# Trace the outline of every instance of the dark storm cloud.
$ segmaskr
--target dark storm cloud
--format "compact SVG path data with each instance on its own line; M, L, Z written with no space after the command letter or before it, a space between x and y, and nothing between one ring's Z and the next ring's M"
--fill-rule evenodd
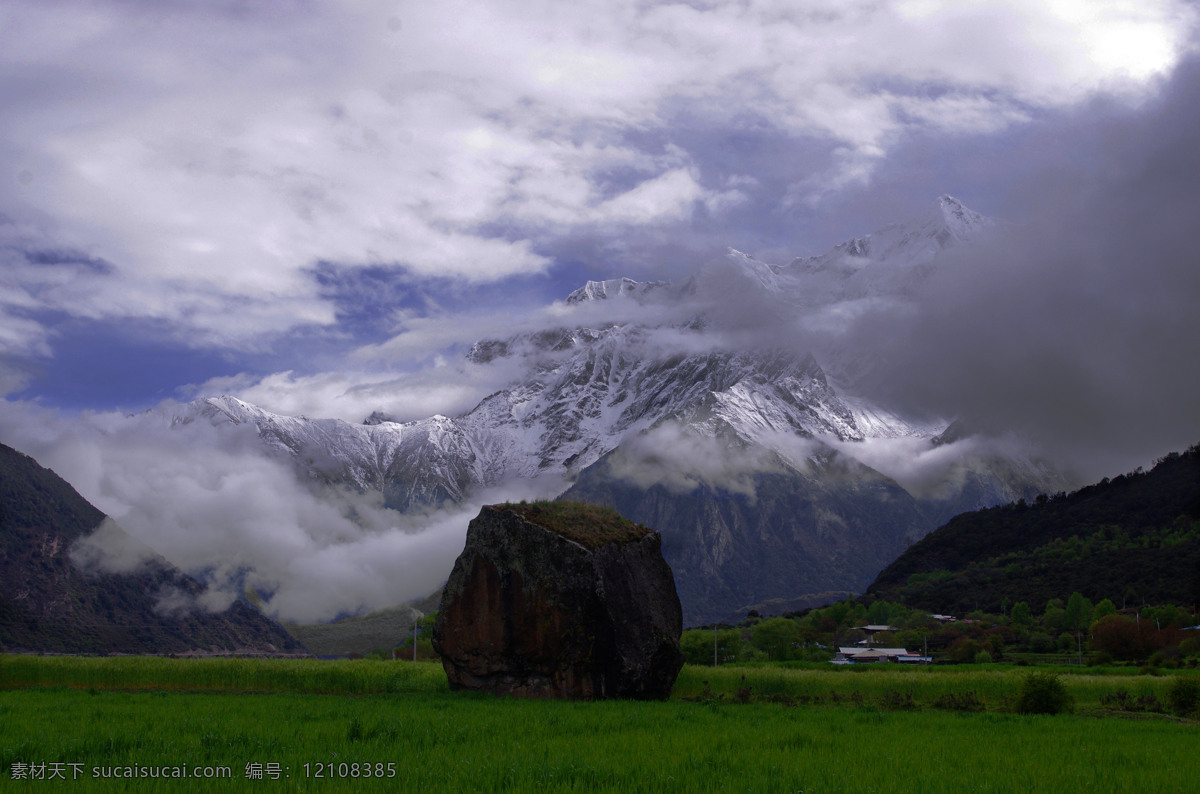
M1044 136L1026 138L1024 160L1047 164L1060 151L1059 165L1048 165L1013 191L1010 206L1018 211L1012 233L980 253L961 254L945 265L919 298L918 311L905 320L874 318L857 329L860 344L886 343L887 363L878 374L876 388L905 405L957 415L983 430L1016 430L1047 446L1087 477L1110 474L1200 441L1200 369L1196 366L1200 329L1200 252L1196 246L1200 208L1200 153L1194 141L1200 126L1200 61L1182 65L1158 97L1136 110L1092 106L1062 120Z

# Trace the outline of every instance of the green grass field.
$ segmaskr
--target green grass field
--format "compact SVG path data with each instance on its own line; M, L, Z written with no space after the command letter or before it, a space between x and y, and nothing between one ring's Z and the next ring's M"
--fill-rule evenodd
M187 766L188 778L169 782L169 790L240 791L262 786L281 791L382 790L433 791L663 791L840 792L1185 791L1197 784L1200 726L1194 721L1158 713L1114 711L1100 700L1120 690L1134 698L1166 700L1173 677L1064 674L1062 679L1077 703L1073 715L1025 716L1010 711L1026 671L1015 669L790 669L779 667L684 668L670 702L533 702L448 692L438 664L356 661L30 657L0 656L0 790L150 791L165 788L162 779L110 779L111 769ZM227 767L228 780L196 778L197 767ZM21 779L39 773L61 772L67 780Z

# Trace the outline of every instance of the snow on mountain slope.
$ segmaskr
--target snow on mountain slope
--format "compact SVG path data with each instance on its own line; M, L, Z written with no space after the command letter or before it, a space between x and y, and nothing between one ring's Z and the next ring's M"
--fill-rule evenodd
M407 424L387 422L357 425L334 419L312 419L277 415L230 396L200 399L185 405L171 417L172 424L185 425L204 419L215 426L226 424L256 426L259 437L270 452L291 458L299 470L313 482L329 485L346 484L362 491L381 491L386 505L400 510L463 501L474 486L487 482L471 441L454 420L439 415Z
M1051 471L1015 449L942 435L948 419L903 417L857 392L855 376L869 366L872 351L839 347L838 325L850 314L881 302L902 302L942 264L941 251L988 238L999 226L944 195L926 216L848 241L821 255L774 266L733 250L679 285L618 279L588 283L565 298L563 317L587 318L581 323L475 343L467 358L479 367L497 363L523 373L463 415L397 423L375 414L362 424L275 415L229 396L199 400L174 411L171 422L252 425L268 451L287 458L310 484L382 493L386 507L415 512L461 504L487 490L515 483L539 483L538 492L554 495L577 483L573 492L638 511L636 518L661 529L695 599L684 611L697 620L725 614L741 604L857 586L944 515L1059 485ZM762 593L755 572L771 562L771 586L813 589ZM690 469L683 478L647 474L646 464ZM715 536L670 523L705 521L722 528ZM729 502L759 494L763 510ZM788 335L795 329L810 331L807 350ZM689 507L687 489L703 484L701 501ZM768 542L775 552L734 548ZM731 326L726 310L737 303L740 313Z
M588 301L603 300L614 297L631 297L635 299L640 298L667 287L669 283L664 281L644 282L639 282L629 278L620 278L601 281L589 281L582 287L574 291L568 295L565 302L570 305Z
M643 329L615 326L581 342L559 363L542 367L536 378L489 396L468 414L455 418L437 416L415 422L356 425L338 420L278 416L231 397L206 398L186 405L172 420L179 425L196 421L255 425L264 444L277 454L289 456L310 479L323 484L343 483L384 493L387 505L400 509L460 502L473 490L500 485L511 479L557 478L564 482L618 446L625 437L668 421L679 422L709 436L728 431L747 443L773 444L780 435L861 440L873 425L859 421L871 415L859 405L851 407L830 387L814 359L781 353L708 353L657 359L628 355L646 333Z
M400 424L372 417L369 424L356 425L337 420L278 416L231 397L209 398L184 406L174 422L252 423L269 449L291 456L311 479L384 492L387 504L400 509L462 501L470 492L514 479L559 478L565 483L619 445L625 437L672 420L703 434L731 433L743 442L784 449L778 440L791 436L852 442L875 438L932 438L946 428L948 420L903 418L828 378L823 357L840 373L846 364L836 349L816 349L815 354L783 349L729 350L710 342L706 320L648 313L645 322L544 330L507 339L480 340L467 355L476 364L516 358L525 363L526 375L458 417L437 416ZM742 280L736 287L769 295L781 311L803 316L853 300L900 297L936 265L937 254L945 248L978 240L993 232L997 224L943 195L926 216L843 243L824 255L775 267L731 249L723 262ZM638 282L627 278L588 282L565 299L572 306L624 299L682 304L716 272L711 263L680 288L665 282Z
M942 195L927 214L906 223L891 224L867 236L846 241L821 256L795 259L779 271L790 277L802 280L804 276L827 271L850 280L856 292L890 291L900 287L911 286L912 270L927 271L940 252L956 245L973 243L985 239L1000 228L998 222L969 209L952 196ZM812 290L813 296L827 302L833 295Z
M808 325L819 327L838 315L853 314L852 303L906 299L935 270L940 253L957 246L974 244L987 239L1001 228L999 223L967 208L951 196L942 196L925 215L905 223L888 225L867 236L851 239L818 256L797 258L782 266L764 263L731 248L726 260L766 292L785 302L793 313L811 315Z

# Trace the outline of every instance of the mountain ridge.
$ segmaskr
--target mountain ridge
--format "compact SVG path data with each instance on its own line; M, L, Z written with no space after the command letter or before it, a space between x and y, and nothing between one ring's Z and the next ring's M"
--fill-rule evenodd
M205 594L199 584L156 555L150 555L82 497L69 484L28 456L0 443L0 652L306 655L302 648L281 628L244 603L235 602L222 612L208 612L199 604ZM105 553L112 554L115 546L134 551L137 560L108 566L98 564ZM103 551L94 546L97 528L108 537Z
M1200 444L1180 453L1168 454L1149 471L1136 471L1065 493L960 514L910 547L877 576L866 592L877 597L935 611L999 610L1005 597L1011 602L1021 600L1040 610L1048 600L1078 592L1095 601L1107 598L1121 604L1127 593L1139 602L1200 604Z
M555 496L563 491L636 513L630 517L693 549L677 555L682 577L701 577L697 586L681 586L689 621L727 613L746 604L816 592L862 588L892 556L956 511L1058 489L1060 477L1039 460L965 439L942 444L948 460L934 490L887 468L889 442L903 455L934 444L951 425L947 418L901 416L853 388L866 359L837 350L833 328L866 302L902 301L938 268L941 251L986 239L999 225L943 195L925 217L849 241L820 256L772 266L732 249L680 284L619 279L589 282L568 295L563 306L586 309L587 324L564 325L475 343L465 357L480 367L504 360L522 373L464 413L394 423L378 412L361 423L279 416L229 396L195 400L165 417L173 424L253 424L265 449L292 462L301 477L317 487L344 487L382 493L384 506L401 511L430 511L461 504L483 491L522 481ZM720 544L769 544L783 550L771 557L796 571L790 586L782 569L769 590L755 590L750 551L736 574L717 561ZM793 322L821 329L808 349L772 343ZM767 492L776 506L770 526L757 522L738 501L757 498ZM753 327L727 326L726 304L735 299L753 303ZM724 514L725 530L711 537L670 521L714 521ZM852 505L847 495L861 485L874 501L869 509ZM840 531L856 562L846 563L844 547L818 539ZM699 493L707 507L693 509L683 503ZM884 505L905 505L891 519ZM799 553L806 544L821 554Z

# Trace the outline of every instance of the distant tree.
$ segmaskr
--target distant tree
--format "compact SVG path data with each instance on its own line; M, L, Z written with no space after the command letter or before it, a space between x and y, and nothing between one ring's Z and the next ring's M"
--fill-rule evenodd
M871 624L880 625L884 625L889 623L891 615L891 605L886 601L881 599L873 602L868 610L868 619Z
M795 656L795 651L801 640L801 636L799 628L795 621L785 618L777 617L765 620L754 626L751 632L751 642L754 647L766 653L771 660L786 660Z
M810 619L811 625L819 632L827 634L831 634L837 631L838 625L838 620L826 610L811 614Z
M1014 625L1021 626L1027 626L1033 624L1032 615L1030 607L1028 603L1024 601L1019 601L1012 605L1011 616L1011 620Z
M1060 606L1048 606L1041 620L1041 625L1048 633L1057 634L1063 631L1067 626L1067 612Z
M683 632L680 638L680 649L683 654L686 663L694 665L712 665L713 659L713 632L709 630L696 629Z
M996 659L1002 658L1007 642L1016 638L1011 630L1006 627L998 627L985 634L984 640L990 648L991 653Z
M432 646L433 629L439 613L435 610L416 620L415 631L410 629L399 643L392 649L391 658L407 660L413 659L413 644L415 639L418 658L432 658L436 656Z
M1045 633L1039 632L1031 635L1029 639L1029 645L1031 650L1036 653L1048 653L1054 650L1055 645L1052 637Z
M1185 613L1173 604L1167 604L1158 608L1157 614L1158 626L1163 629L1170 627L1175 627L1182 626L1184 622Z
M734 628L716 630L716 647L718 665L760 659L765 656L757 652L745 642L742 636L742 630ZM681 633L680 648L688 664L712 666L714 653L714 629L690 629Z
M1070 631L1081 631L1087 628L1092 621L1093 606L1091 601L1078 592L1073 592L1067 603L1064 628Z
M1106 598L1099 602L1095 607L1093 611L1092 618L1093 622L1097 621L1104 617L1115 614L1117 611L1115 605L1111 600Z
M844 623L847 616L849 615L851 608L849 603L845 601L840 601L833 604L821 612L832 618L839 625Z
M967 664L975 662L979 654L988 650L978 640L968 637L961 637L953 643L948 650L951 657L958 663Z
M1145 657L1146 651L1138 626L1132 621L1118 615L1109 615L1102 618L1091 627L1091 635L1090 646L1093 650L1106 652L1116 659L1123 660L1133 660Z

